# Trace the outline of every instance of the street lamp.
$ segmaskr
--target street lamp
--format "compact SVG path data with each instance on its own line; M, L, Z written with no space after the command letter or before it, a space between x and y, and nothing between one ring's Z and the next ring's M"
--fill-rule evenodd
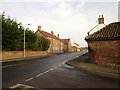
M24 59L25 57L25 28L24 30ZM28 26L32 24L27 24Z

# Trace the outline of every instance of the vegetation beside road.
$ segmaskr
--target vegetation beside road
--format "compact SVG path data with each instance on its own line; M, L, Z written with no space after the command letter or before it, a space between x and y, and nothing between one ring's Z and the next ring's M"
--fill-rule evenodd
M41 37L37 38L34 32L28 28L24 28L22 24L23 23L19 23L14 19L9 18L11 17L6 17L4 13L1 15L0 16L0 21L2 21L2 50L5 51L20 51L24 49L24 29L25 31L25 42L26 50L37 50L44 51L48 49L50 44L50 42L47 38L43 37Z

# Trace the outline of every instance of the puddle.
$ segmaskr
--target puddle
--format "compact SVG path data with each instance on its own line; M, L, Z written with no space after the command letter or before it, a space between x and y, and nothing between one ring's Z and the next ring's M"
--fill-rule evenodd
M71 66L66 64L63 64L63 67L68 68L75 68Z

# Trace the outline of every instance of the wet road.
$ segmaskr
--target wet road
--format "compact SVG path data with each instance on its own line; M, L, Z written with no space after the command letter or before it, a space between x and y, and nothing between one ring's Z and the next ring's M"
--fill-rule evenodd
M27 87L34 87L38 89L45 88L116 88L118 87L117 82L117 80L111 80L105 79L95 76L89 74L82 71L80 71L76 69L65 64L66 61L77 57L83 54L88 51L84 51L80 52L72 53L56 55L51 57L40 59L28 61L24 61L19 63L17 63L13 65L12 64L10 65L5 66L1 69L3 69L3 88L10 87L10 88L14 88L22 86Z

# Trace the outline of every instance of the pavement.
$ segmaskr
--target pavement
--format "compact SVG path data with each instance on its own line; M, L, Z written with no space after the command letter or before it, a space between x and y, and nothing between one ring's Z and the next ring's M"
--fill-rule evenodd
M50 56L52 55L46 55L42 56L35 56L27 57L23 58L25 57L21 58L15 58L3 60L1 62L5 63L6 62L13 62L17 61L15 62L26 60L31 60L36 59L45 58Z
M87 62L84 60L88 59L88 54L84 55L83 55L75 59L67 61L66 64L67 64L76 68L80 70L82 70L86 72L90 73L94 75L101 76L106 78L115 79L119 79L119 74L120 76L119 70L117 69L112 68L99 65L96 64L92 62Z

